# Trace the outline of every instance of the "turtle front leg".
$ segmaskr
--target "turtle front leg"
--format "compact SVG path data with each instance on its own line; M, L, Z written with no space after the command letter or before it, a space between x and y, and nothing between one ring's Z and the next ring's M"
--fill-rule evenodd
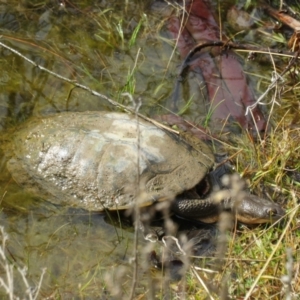
M284 216L285 212L281 207L281 206L269 200L255 196L243 191L239 193L234 193L230 190L221 190L204 199L196 199L176 198L172 205L172 210L181 217L190 218L201 221L205 223L213 223L218 221L220 211L225 210L231 210L238 221L247 224L257 224L277 221L279 219Z
M173 212L179 216L186 218L190 218L196 220L206 223L214 223L218 221L219 213L219 206L214 202L212 197L209 197L205 199L192 199L176 198L173 202L171 207Z

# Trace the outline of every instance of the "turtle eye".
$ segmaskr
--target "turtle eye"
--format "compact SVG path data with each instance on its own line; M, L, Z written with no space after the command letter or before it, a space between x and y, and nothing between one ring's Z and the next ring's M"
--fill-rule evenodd
M278 210L275 208L271 208L267 210L267 214L270 216L278 216L279 214Z
M282 207L278 207L274 206L276 207L269 208L264 211L266 212L269 219L270 221L270 218L273 222L274 221L279 219L285 215L285 211L282 209L280 208Z

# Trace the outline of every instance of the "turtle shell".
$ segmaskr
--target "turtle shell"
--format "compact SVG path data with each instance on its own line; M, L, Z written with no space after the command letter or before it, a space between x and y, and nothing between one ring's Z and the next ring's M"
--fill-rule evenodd
M128 208L132 204L141 201L140 205L148 205L156 201L170 199L198 184L211 168L214 162L214 157L209 147L198 139L189 138L161 129L149 122L128 114L111 112L66 112L44 118L33 118L18 128L12 136L8 153L9 158L7 166L15 181L32 192L55 203L83 208L88 210L97 211Z

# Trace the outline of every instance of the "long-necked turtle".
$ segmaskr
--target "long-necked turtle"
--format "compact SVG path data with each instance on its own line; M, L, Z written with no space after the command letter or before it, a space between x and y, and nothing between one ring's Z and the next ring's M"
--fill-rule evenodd
M175 199L173 206L176 213L184 217L207 221L217 214L218 206L211 198L201 199L199 195L194 199L184 199L181 195L193 194L193 198L196 193L186 193L200 183L214 165L214 155L208 146L198 139L174 134L165 130L161 129L149 122L124 113L102 112L80 112L72 113L66 112L47 117L31 119L15 132L12 137L8 153L9 158L7 166L16 182L37 194L46 197L54 203L78 207L93 211L124 209L128 208L139 200L138 205L147 206L156 201ZM242 221L248 223L257 223L269 221L271 216L274 220L283 215L283 210L275 203L252 196L246 196L238 206L237 213Z

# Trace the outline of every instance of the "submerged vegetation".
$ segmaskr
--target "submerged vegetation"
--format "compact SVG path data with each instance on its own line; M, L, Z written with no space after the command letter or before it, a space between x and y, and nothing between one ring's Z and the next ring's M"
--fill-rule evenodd
M298 299L300 292L300 269L299 256L300 138L298 53L289 52L286 42L293 33L292 29L273 27L273 20L260 9L259 1L246 1L244 14L255 18L250 30L237 30L231 25L235 20L227 20L227 12L233 4L241 5L241 1L211 1L217 12L220 26L233 42L251 44L248 49L240 49L236 51L243 61L243 65L258 96L265 95L260 104L267 119L268 127L266 131L255 136L245 130L238 134L227 133L223 125L211 125L212 107L206 111L192 91L180 105L178 112L185 120L205 127L222 146L214 144L216 151L225 151L238 172L246 179L251 191L281 204L287 211L285 218L277 223L252 227L235 223L227 213L222 214L217 225L218 234L215 227L190 224L187 228L175 218L169 216L163 203L157 208L164 217L164 228L155 229L155 234L140 231L138 221L133 226L127 217L119 215L98 215L79 210L58 207L26 193L14 183L5 169L5 163L1 161L1 224L9 236L9 240L1 227L2 238L0 274L1 297L35 299L258 299ZM0 46L1 78L0 125L3 135L12 128L32 116L64 111L107 110L125 110L100 97L92 96L89 91L74 87L74 83L82 84L122 104L127 108L152 116L169 112L180 59L177 53L176 40L172 39L165 25L171 12L180 16L183 8L174 2L132 1L112 1L111 5L80 0L59 2L11 1L0 5L1 42L44 67L72 81L67 82L31 65L25 59ZM24 282L28 293L32 291L32 298L25 296L24 289L7 288L6 278L13 278L18 287ZM254 55L251 46L282 50L281 54L258 52ZM299 19L300 6L286 6L296 13L294 17ZM27 266L27 273L22 272L22 266ZM36 291L31 287L38 287L39 297ZM273 6L279 8L281 1ZM136 105L141 100L141 108Z

